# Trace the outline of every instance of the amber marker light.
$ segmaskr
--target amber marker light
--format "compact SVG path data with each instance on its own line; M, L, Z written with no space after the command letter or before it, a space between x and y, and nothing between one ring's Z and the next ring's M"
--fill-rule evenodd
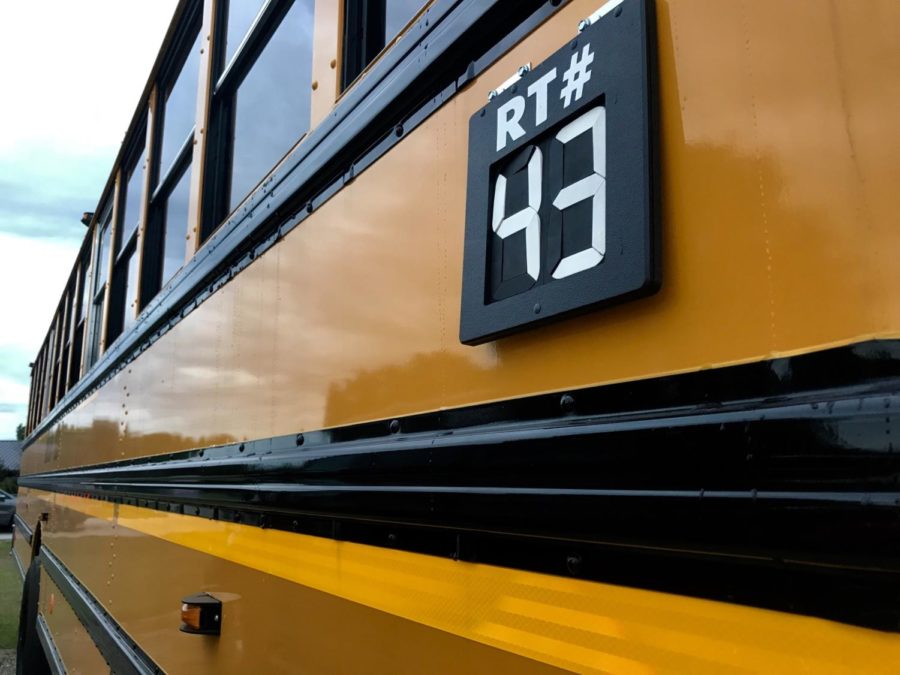
M180 630L185 633L205 635L220 635L222 611L222 603L207 593L201 593L187 597L182 600Z

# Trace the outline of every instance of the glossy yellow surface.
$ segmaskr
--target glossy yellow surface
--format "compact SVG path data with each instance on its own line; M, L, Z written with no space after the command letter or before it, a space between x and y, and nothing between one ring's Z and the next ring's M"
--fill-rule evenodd
M574 34L577 20L596 7L596 0L575 0L559 12L276 246L233 280L30 449L24 462L27 470L92 463L240 439L262 437L512 397L724 365L900 333L900 266L895 263L900 237L893 196L900 177L900 77L900 3L892 1L658 1L662 170L663 288L656 296L472 348L458 343L468 119L486 101L486 93L524 62L539 63Z
M876 632L817 619L659 593L531 573L330 540L58 495L45 542L96 595L113 615L168 672L385 672L538 672L548 667L585 672L609 671L623 673L681 672L890 673L900 661L900 635ZM181 596L206 590L223 600L223 633L219 639L191 637L178 632Z
M104 675L110 671L109 667L87 631L68 604L61 592L46 572L41 570L41 597L39 609L47 624L58 651L69 675Z
M11 550L11 554L14 555L17 559L22 571L27 571L31 561L31 547L28 541L20 531L16 531L15 538Z

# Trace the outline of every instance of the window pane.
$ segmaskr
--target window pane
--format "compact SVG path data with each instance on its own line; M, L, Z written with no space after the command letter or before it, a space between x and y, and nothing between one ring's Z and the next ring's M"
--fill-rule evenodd
M84 319L85 314L89 300L87 272L88 266L89 256L85 255L82 259L79 276L79 286L81 298L79 305L78 318L79 323Z
M128 241L131 235L139 225L140 217L141 194L142 194L146 148L141 153L137 162L132 169L128 180L124 208L124 215L121 221L122 234L118 238L117 251L121 249Z
M199 33L187 56L186 60L174 84L168 92L165 105L160 160L160 177L165 176L176 156L194 125L199 66Z
M225 52L225 65L230 62L241 42L264 4L263 0L230 0L228 4L228 13Z
M123 332L128 330L135 320L137 292L138 283L137 276L137 263L138 257L135 253L131 253L127 263L126 287L124 291L125 303L124 307Z
M98 252L95 264L94 281L94 294L96 294L107 280L109 263L109 254L111 234L111 210L108 210L101 222L102 224L98 237Z
M385 15L385 44L391 41L409 22L418 12L425 3L424 0L386 0Z
M181 267L185 260L188 213L189 207L190 167L188 167L169 196L166 204L163 264L161 286L166 284Z
M91 321L91 335L88 367L95 364L100 355L100 345L104 305L104 298L102 295L99 300L95 302L92 308Z
M313 15L313 0L297 0L284 18L236 93L232 169L229 210L233 209L274 166L309 128L311 83Z

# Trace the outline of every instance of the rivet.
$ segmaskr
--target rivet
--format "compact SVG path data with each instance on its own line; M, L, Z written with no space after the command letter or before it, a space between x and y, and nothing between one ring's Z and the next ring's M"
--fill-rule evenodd
M244 452L245 448L245 444L243 443L242 442L239 446L239 452Z
M572 412L575 407L575 401L574 397L569 394L563 394L560 399L560 405L561 409L565 412Z
M395 419L390 422L389 428L391 433L395 433L395 434L399 432L401 427L399 420Z
M497 97L498 93L497 94L496 90L491 90L488 94L488 101L492 101L493 99Z
M331 69L335 69L336 67L336 59L332 59L330 62L330 67Z
M318 81L316 80L314 80L311 85L312 90L314 91L318 89Z
M300 446L303 445L304 441L304 436L302 433L298 433L295 438L295 442L296 446Z
M531 69L530 65L526 64L521 66L520 66L517 72L520 77L521 77L527 74Z
M404 133L404 129L402 124L397 124L395 128L395 134L397 137L401 137Z
M590 25L590 20L588 19L583 19L579 21L578 26L578 32L580 33L587 29Z
M541 307L540 303L535 303L535 304L533 308L533 312L538 315L541 311Z
M312 213L314 209L312 201L311 201L307 203L306 208L307 213L310 214Z
M618 7L617 7L614 13L614 16L617 17L621 16L622 12L622 7L620 6Z
M580 555L568 555L566 561L566 567L569 573L573 575L577 575L580 572L582 564L582 559Z

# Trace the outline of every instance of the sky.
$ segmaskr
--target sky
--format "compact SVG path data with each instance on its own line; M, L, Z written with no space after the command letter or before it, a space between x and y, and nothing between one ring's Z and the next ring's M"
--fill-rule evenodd
M0 151L0 439L14 439L16 426L25 422L30 381L29 362L33 361L46 333L85 234L80 218L83 211L94 211L174 11L178 0L43 0L39 2L0 2Z

